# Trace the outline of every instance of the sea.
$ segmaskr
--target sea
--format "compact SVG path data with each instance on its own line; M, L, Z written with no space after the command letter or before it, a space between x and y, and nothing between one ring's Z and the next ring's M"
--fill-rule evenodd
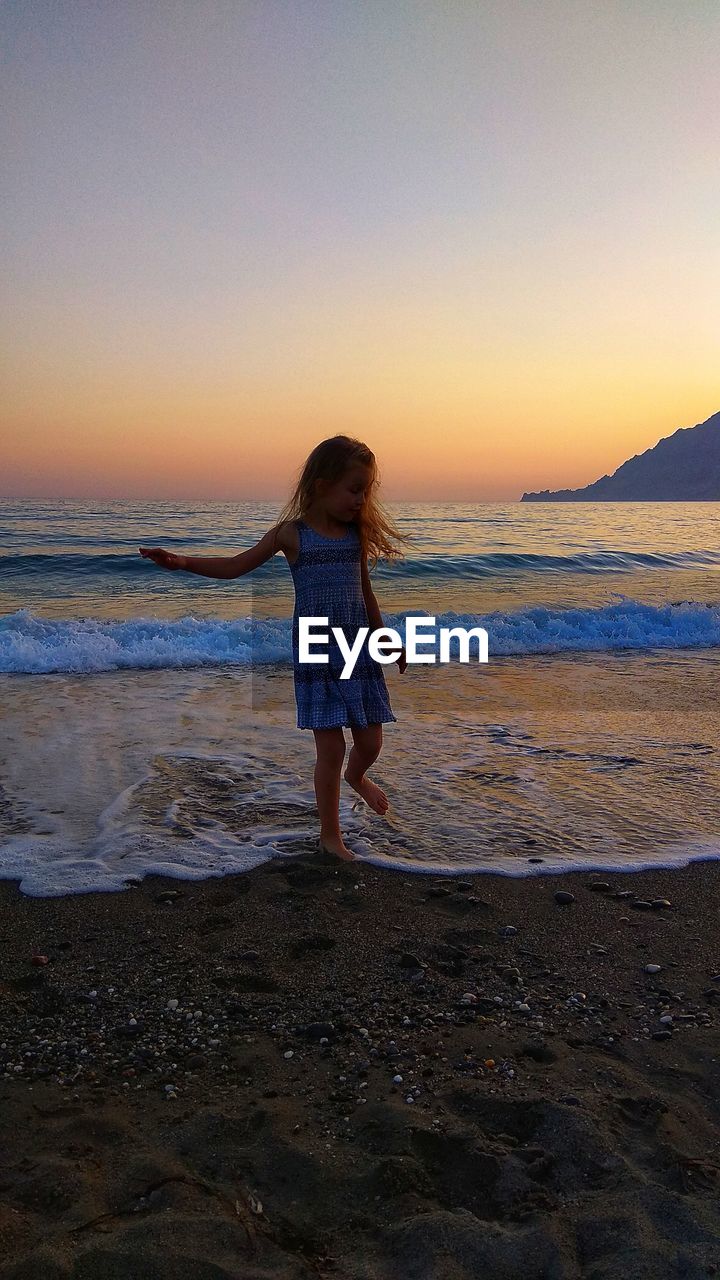
M384 668L396 722L384 726L384 749L371 775L389 794L389 813L378 817L342 782L341 826L359 861L405 873L455 876L489 872L520 876L576 870L626 872L720 857L720 503L389 503L387 508L409 540L402 561L378 564L372 579L385 623L403 633L407 615L434 617L436 627L485 628L489 661L462 661L455 645L449 661ZM252 545L274 523L280 504L0 499L0 878L17 880L24 895L43 897L98 891L129 891L151 872L190 881L242 872L273 858L299 858L317 846L318 820L313 791L314 735L296 728L291 659L292 578L282 554L240 580L222 581L161 569L139 555L138 546L160 546L197 555L231 555Z

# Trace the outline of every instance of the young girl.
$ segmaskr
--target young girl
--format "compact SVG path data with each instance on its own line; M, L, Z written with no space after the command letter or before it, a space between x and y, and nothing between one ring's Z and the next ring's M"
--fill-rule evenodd
M347 748L343 728L350 727L353 743L343 778L377 814L387 813L388 801L384 791L366 775L382 749L382 724L394 720L382 667L363 646L351 676L344 680L339 678L345 662L331 628L342 627L348 644L353 644L359 627L382 628L384 623L370 582L367 559L375 566L380 555L390 558L403 554L397 544L409 541L382 510L376 495L379 482L375 456L365 444L341 434L318 443L306 460L293 493L275 525L253 547L233 557L202 557L179 555L160 548L139 547L140 553L165 569L181 569L215 578L236 578L254 570L278 551L284 552L293 577L295 592L292 639L298 729L313 729L316 747L314 785L320 819L320 848L348 861L354 857L343 841L339 823L340 775ZM299 663L299 617L328 617L327 665ZM401 673L407 668L404 649L396 659Z

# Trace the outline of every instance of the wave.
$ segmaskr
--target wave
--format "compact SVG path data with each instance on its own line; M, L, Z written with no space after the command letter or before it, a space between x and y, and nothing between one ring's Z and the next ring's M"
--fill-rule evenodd
M394 577L421 578L438 577L451 580L484 578L516 574L572 573L597 574L633 571L639 569L690 569L698 567L720 566L720 551L716 550L657 553L630 551L575 552L564 556L538 553L499 552L480 554L440 555L405 560L398 565L379 565L376 571L380 577Z
M432 555L408 558L392 564L380 562L374 572L378 577L386 580L419 579L468 580L515 574L575 573L596 574L629 572L637 569L684 570L702 567L720 567L720 549L670 552L645 552L634 550L575 551L566 555L535 553L501 552ZM7 554L0 557L0 578L52 579L61 576L74 576L85 580L115 578L151 582L157 578L158 568L138 554L84 554L61 552L54 554ZM186 572L163 576L187 588L190 579ZM271 561L254 571L254 576L263 576L275 571L275 563ZM180 545L182 539L165 538L165 546ZM197 554L217 554L211 550Z
M88 618L62 620L38 617L25 608L0 618L0 672L5 674L90 673L129 669L156 669L225 666L247 667L252 663L291 663L291 618L243 618L231 620L186 616L180 619L136 618L110 621ZM512 613L460 614L450 611L436 617L436 627L483 627L488 631L490 657L661 649L706 649L720 646L720 606L690 602L653 606L622 598L618 602L595 608L525 608ZM386 624L404 633L405 614L386 615ZM414 610L413 615L430 616Z

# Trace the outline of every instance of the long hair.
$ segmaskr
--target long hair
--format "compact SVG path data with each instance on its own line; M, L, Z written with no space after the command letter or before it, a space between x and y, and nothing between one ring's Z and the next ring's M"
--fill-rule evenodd
M293 492L280 513L275 528L275 539L282 522L303 518L315 499L315 483L321 479L331 484L340 480L349 466L359 464L369 468L371 475L367 496L357 517L357 523L363 559L370 558L373 569L381 556L391 560L404 554L399 544L410 542L410 538L399 530L383 508L376 493L380 483L375 455L362 441L343 435L337 435L321 442L313 449L302 467Z

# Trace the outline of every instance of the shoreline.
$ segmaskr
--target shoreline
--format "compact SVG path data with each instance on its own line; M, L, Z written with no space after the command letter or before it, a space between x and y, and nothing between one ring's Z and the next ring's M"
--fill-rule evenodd
M535 1276L642 1277L710 1276L718 1262L720 1161L720 873L712 859L651 871L452 875L405 874L310 854L199 882L152 875L128 891L30 899L11 881L0 882L0 1226L0 1279L97 1280L141 1274L149 1280L330 1276L361 1280ZM671 905L635 909L637 900ZM561 906L555 893L575 895Z

